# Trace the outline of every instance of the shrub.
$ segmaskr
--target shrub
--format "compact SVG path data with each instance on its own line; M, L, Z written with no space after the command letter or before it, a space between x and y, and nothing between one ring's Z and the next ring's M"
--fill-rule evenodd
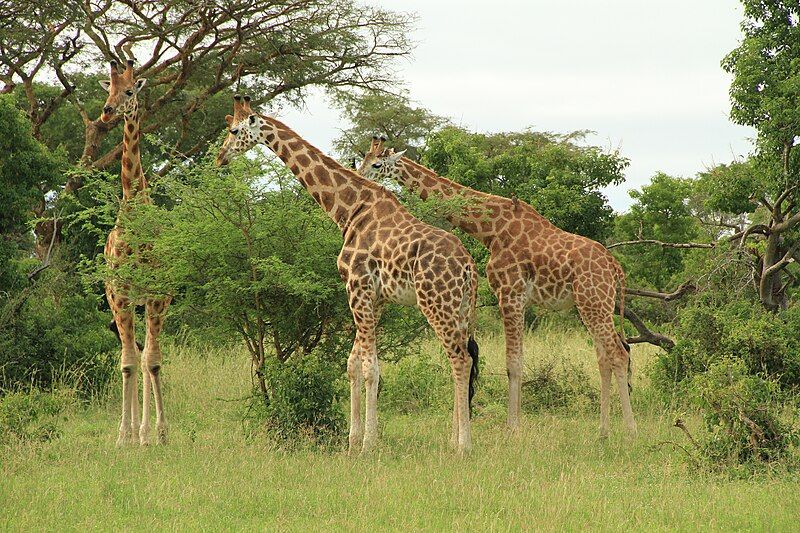
M758 303L742 302L731 302L717 307L701 303L685 308L680 312L676 346L671 352L662 354L653 367L652 381L661 392L669 393L676 389L685 389L693 377L708 370L711 366L722 360L733 359L741 361L748 374L757 375L776 382L782 389L788 390L800 387L800 337L797 333L800 329L800 308L794 308L780 314L774 314L764 310Z
M393 364L386 364L381 366L381 382L379 403L382 408L402 413L411 413L420 412L433 407L452 408L452 380L449 366L439 350L423 350L417 353L410 354Z
M31 389L30 391L10 393L0 398L0 442L20 441L37 442L43 442L51 440L60 436L60 415L72 402L72 395L67 392L58 391L54 392L43 392L37 389Z
M694 377L692 390L694 399L701 409L707 432L701 443L701 451L713 465L736 465L758 462L772 462L787 457L792 445L798 443L798 434L796 429L783 420L784 405L783 396L777 383L752 374L744 362L738 359L725 359L711 365L707 371Z
M576 363L553 357L536 363L525 370L527 375L522 385L522 408L530 413L548 409L557 410L567 409L574 410L596 405L597 399L597 393L584 369Z
M341 364L333 362L313 353L305 355L299 353L282 363L276 357L268 358L263 367L264 377L268 392L265 398L257 388L249 405L247 420L251 434L262 429L280 445L296 446L304 443L323 446L337 444L342 435L346 420L340 404L345 392Z
M42 272L35 284L4 302L0 309L0 329L4 330L0 342L0 390L15 390L32 386L48 389L66 376L70 386L77 386L82 394L90 395L103 390L113 375L118 347L115 337L108 328L110 313L99 310L100 297L84 292L75 276L55 261L48 269Z

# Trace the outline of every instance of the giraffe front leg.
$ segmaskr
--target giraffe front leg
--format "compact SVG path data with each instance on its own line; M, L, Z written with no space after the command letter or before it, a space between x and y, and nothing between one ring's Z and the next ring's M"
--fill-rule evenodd
M162 300L149 300L146 304L147 334L145 343L143 367L148 375L149 384L152 390L156 413L156 427L158 444L167 444L167 424L164 410L160 371L162 367L163 358L159 341L160 334L163 326L163 319L171 299L167 298ZM149 407L146 411L146 417L142 421L142 426L149 438ZM141 444L146 444L150 441L145 439L140 439ZM149 404L149 395L145 400Z
M366 387L366 421L362 449L362 453L367 453L377 444L378 436L377 402L380 374L374 336L372 339L367 341L369 348L363 353L362 364L362 371Z
M113 315L121 345L120 369L122 374L122 411L117 442L117 446L123 446L132 440L134 432L132 428L135 418L138 418L138 407L134 409L134 403L138 401L137 394L137 382L135 373L139 363L139 353L135 342L134 317L129 301L125 296L116 293L111 286L106 285L106 295Z
M355 453L363 438L363 429L361 415L362 404L361 399L363 387L363 376L361 368L361 349L357 338L354 344L348 359L347 369L350 386L350 417L349 442L348 453L351 454Z
M130 431L131 431L130 440L133 444L139 441L140 423L139 397L138 378L137 370L134 368L130 375L132 395L130 403L131 414Z
M454 449L457 449L459 442L460 427L459 424L459 395L457 385L456 387L457 379L454 371L452 372L454 387L454 394L453 409L452 422L451 445Z
M149 445L150 441L150 411L151 407L150 403L151 385L150 375L146 363L146 359L143 358L141 367L143 388L142 386L142 417L140 425L138 429L139 433L139 441L140 445Z
M610 417L610 399L611 379L612 371L610 363L606 359L602 349L598 348L598 363L601 380L600 387L601 391L600 398L600 420L599 433L601 439L606 439L609 433Z

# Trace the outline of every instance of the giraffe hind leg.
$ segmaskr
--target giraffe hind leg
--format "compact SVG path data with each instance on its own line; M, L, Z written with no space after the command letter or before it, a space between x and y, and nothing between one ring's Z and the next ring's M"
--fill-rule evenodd
M612 373L617 382L624 423L631 434L637 431L630 401L628 373L629 353L625 348L614 324L615 279L605 275L585 274L576 280L572 287L576 306L584 324L592 336L596 348L601 379L601 388L600 409L601 413L600 430L601 438L607 436L609 429L609 404Z
M468 453L472 448L471 435L471 428L469 408L469 391L470 373L472 369L472 361L467 349L468 335L466 325L459 322L457 318L448 312L440 312L424 295L418 299L420 308L442 344L450 362L454 381L454 394L453 431L452 436L460 453ZM448 316L452 316L452 320L444 319Z
M167 444L167 423L164 411L161 371L163 361L163 357L159 341L165 315L171 298L147 300L145 307L147 326L144 355L142 361L142 371L144 383L143 414L140 431L140 442L143 446L149 443L150 420L149 395L151 389L156 413L156 427L158 444Z

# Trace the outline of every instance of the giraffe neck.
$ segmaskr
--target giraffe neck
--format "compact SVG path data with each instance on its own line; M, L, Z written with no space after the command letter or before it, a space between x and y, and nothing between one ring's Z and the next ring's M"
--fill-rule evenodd
M355 172L346 168L303 139L286 125L271 117L259 115L262 121L258 142L269 147L286 165L315 200L344 233L352 226L351 222L369 212L378 200L391 200L399 210L400 205L394 196L381 186L360 176Z
M121 178L124 200L129 200L135 197L147 188L147 182L144 176L141 163L140 142L140 117L137 105L132 110L124 114L124 122L123 145L121 161Z
M514 210L519 207L511 200L475 190L440 176L431 170L404 157L398 161L394 168L393 176L400 184L413 191L424 200L431 196L447 199L462 197L468 200L468 204L457 213L447 217L449 222L463 230L480 241L488 247L502 228L498 227L495 220L500 211Z

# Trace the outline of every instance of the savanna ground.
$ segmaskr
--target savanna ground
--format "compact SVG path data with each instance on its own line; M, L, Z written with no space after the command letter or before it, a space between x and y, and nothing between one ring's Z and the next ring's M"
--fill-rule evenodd
M790 530L796 528L800 504L800 482L786 474L766 474L750 481L700 473L670 441L687 444L673 423L675 411L655 399L644 376L657 352L647 347L634 347L635 372L634 407L639 425L639 438L631 439L624 434L615 397L613 432L606 442L598 441L596 405L586 409L527 412L517 434L506 430L503 395L487 391L505 387L502 335L488 334L478 339L486 362L474 423L474 451L466 458L458 458L448 446L450 414L446 409L428 409L417 415L378 408L382 431L380 448L368 457L348 457L344 451L280 450L264 436L246 436L242 423L243 401L252 387L245 353L193 350L171 346L164 371L171 443L167 446L115 448L119 401L116 388L110 399L87 407L73 407L67 412L60 438L44 443L1 448L0 521L1 530L256 530L363 529L367 528L444 530L493 529L575 530L579 529L696 530ZM528 362L551 354L585 368L595 388L597 384L593 349L580 331L541 331L527 336ZM429 340L423 350L444 364L439 348ZM688 425L699 427L698 417L688 414ZM390 377L394 367L385 363L383 373Z

